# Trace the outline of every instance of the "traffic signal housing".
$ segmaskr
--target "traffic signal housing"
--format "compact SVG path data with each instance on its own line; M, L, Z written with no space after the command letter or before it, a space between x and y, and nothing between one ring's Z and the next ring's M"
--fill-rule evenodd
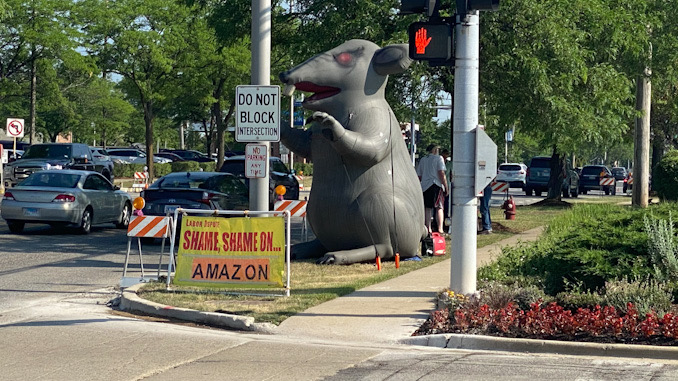
M465 15L470 11L494 11L498 10L500 0L456 0L456 6L457 14L461 15Z
M409 38L409 57L414 60L443 61L449 60L452 55L452 29L450 24L443 22L415 22L410 25L408 30Z
M400 14L404 15L409 14L414 14L425 13L429 17L433 16L437 16L439 7L439 0L401 0Z

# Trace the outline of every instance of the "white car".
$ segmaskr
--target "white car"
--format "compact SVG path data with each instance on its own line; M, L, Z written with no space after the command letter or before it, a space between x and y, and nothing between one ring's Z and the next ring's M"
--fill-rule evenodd
M108 149L106 150L114 162L129 164L146 164L146 153L140 150L133 148L116 148L114 149ZM162 157L154 156L154 163L168 163L172 161L172 160Z
M527 166L522 163L504 163L499 166L497 175L496 180L498 182L505 182L509 183L509 187L515 188L519 188L524 189L526 182Z

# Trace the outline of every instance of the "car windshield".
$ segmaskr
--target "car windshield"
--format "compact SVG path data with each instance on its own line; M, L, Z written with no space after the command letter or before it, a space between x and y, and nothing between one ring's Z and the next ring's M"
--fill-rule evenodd
M183 175L179 176L169 176L161 179L152 187L163 189L205 189L203 185L209 178L204 176L190 176Z
M68 159L71 155L71 145L33 145L27 149L22 157L24 159L40 158L55 159Z
M585 175L599 175L602 171L603 173L604 169L603 167L592 166L590 167L584 167L582 170L582 174Z
M230 194L248 194L247 188L241 181L234 177L229 175L219 175L208 178L202 185L201 188L209 190L213 190L221 193Z
M271 166L271 170L275 172L284 173L289 173L288 169L283 162L275 160L270 161Z
M612 173L616 175L623 175L625 174L625 170L620 168L614 168L613 170L612 168Z
M244 160L226 160L221 168L221 172L231 173L237 176L242 176L245 172L245 165Z
M48 171L42 171L33 174L28 177L19 184L19 186L34 186L54 188L56 187L63 188L75 188L81 176L76 174L57 173Z
M533 158L531 162L531 167L542 168L550 168L550 158Z
M506 171L517 171L521 170L521 167L518 165L500 165L499 170Z

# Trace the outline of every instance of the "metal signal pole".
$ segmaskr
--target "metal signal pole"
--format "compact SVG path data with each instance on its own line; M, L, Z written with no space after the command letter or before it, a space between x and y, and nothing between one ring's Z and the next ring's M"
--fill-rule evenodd
M270 62L271 40L271 0L252 0L252 23L251 32L252 48L251 71L251 85L270 85ZM265 171L265 178L254 178L250 179L250 209L257 211L269 211L269 172ZM267 157L270 157L270 141L264 141L260 143L266 146Z

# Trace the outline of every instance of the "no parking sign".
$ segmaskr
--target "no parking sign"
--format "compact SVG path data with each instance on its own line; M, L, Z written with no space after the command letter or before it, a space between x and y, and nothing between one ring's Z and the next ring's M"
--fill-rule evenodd
M24 119L7 118L6 131L7 136L15 138L20 138L24 137Z

